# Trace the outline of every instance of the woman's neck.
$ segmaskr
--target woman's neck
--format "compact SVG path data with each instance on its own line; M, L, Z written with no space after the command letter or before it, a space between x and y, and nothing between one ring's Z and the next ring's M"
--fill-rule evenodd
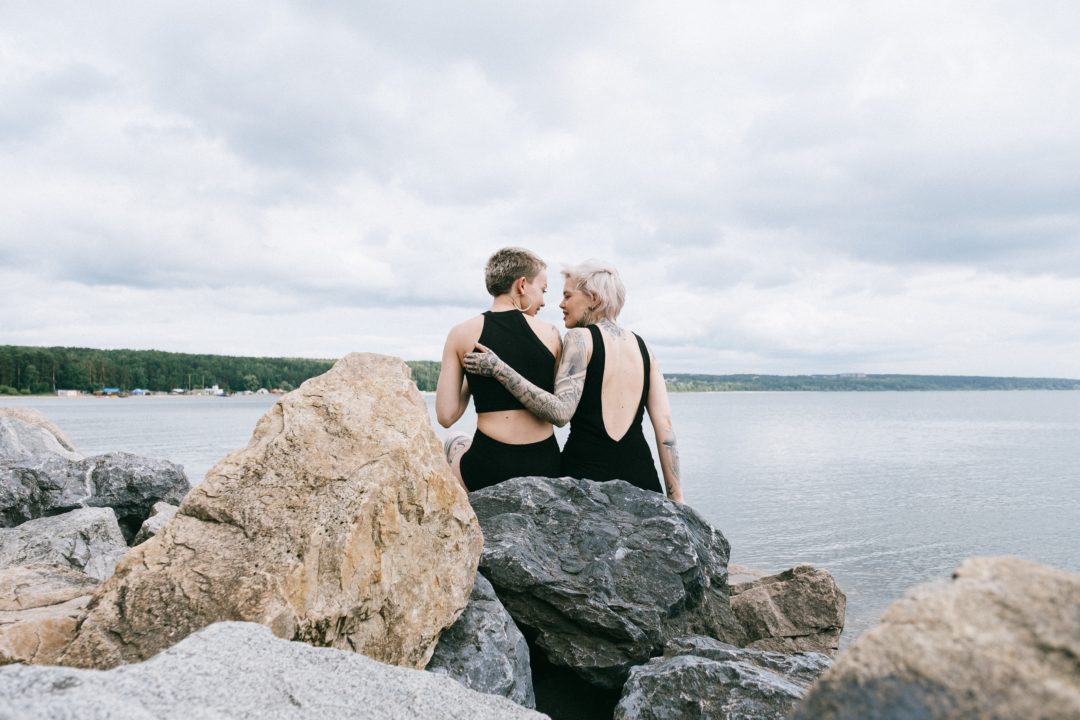
M622 337L625 331L612 320L608 318L603 318L595 323L598 327L606 331L611 335L615 337Z
M490 311L495 312L500 312L512 310L516 310L520 311L520 308L516 306L512 298L509 294L503 294L494 298L491 306Z

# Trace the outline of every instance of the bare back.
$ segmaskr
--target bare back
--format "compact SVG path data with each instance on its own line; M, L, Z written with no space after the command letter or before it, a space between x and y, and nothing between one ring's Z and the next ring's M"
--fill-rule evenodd
M627 433L637 414L645 381L643 360L637 338L631 333L611 323L603 323L598 326L604 343L605 361L604 374L601 389L601 403L604 426L609 436L614 440L619 440Z

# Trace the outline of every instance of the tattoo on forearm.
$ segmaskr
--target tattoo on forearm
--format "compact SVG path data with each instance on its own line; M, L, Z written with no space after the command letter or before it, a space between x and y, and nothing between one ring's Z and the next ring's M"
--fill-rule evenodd
M677 442L675 434L673 430L669 430L662 442L662 447L667 450L670 460L670 476L665 478L667 487L667 493L669 497L673 496L681 491L681 476L679 456Z
M579 333L568 333L564 343L563 351L555 382L555 394L549 393L530 382L504 363L500 363L495 376L519 401L537 417L560 426L565 425L572 417L580 400L587 362L584 340Z

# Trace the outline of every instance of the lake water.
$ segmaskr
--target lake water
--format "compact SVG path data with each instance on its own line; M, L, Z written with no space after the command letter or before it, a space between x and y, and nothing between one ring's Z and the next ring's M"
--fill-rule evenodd
M1080 392L1013 391L1009 392L811 393L689 393L672 395L687 501L726 535L732 546L732 562L767 570L778 570L809 562L831 571L848 598L844 645L877 620L882 610L915 583L945 579L962 559L971 555L1012 554L1080 573ZM0 398L0 405L36 406L60 426L86 455L121 450L178 461L195 483L227 452L245 446L257 419L272 405L273 396L229 397L155 397L118 399ZM470 412L457 427L471 433L475 418Z

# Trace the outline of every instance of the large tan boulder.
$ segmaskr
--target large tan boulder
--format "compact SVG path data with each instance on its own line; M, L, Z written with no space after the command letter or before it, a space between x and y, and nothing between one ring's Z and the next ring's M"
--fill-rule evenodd
M733 582L729 587L731 607L747 632L748 640L745 647L782 653L819 652L832 656L838 651L840 635L845 621L846 598L829 572L810 565L800 565L774 575L762 576L758 572L740 567L737 578L745 582Z
M0 569L0 665L12 663L26 663L51 664L56 662L62 652L74 638L78 622L85 613L85 607L100 582L72 568L42 565Z
M62 662L74 666L106 668L150 657L204 626L220 620L245 620L267 625L278 637L360 652L383 662L421 668L428 661L441 631L453 623L466 605L482 547L482 537L465 492L452 477L428 418L425 404L401 359L371 354L352 354L339 361L332 369L283 397L258 423L248 447L223 458L187 496L160 533L128 553L91 603L90 611Z
M1080 718L1080 576L1016 558L999 557L967 559L955 572L951 583L919 586L888 608L879 625L861 635L812 689L793 717L805 720L843 718L982 718L1060 720Z

